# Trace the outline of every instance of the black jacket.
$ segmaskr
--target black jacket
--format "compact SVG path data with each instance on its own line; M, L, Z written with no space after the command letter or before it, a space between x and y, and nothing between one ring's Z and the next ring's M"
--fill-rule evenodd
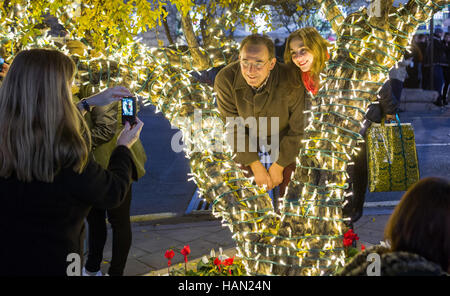
M63 169L55 178L54 183L47 183L36 181L29 183L22 182L13 177L7 179L0 178L0 276L15 275L66 275L66 270L68 266L67 257L70 253L76 253L82 255L84 220L92 206L100 208L111 208L119 206L130 186L132 173L135 169L129 149L123 146L119 146L114 151L111 157L108 170L104 170L91 158L82 174L75 173L72 169Z
M367 269L372 262L368 262L367 258L369 254L374 253L380 255L380 276L443 276L447 275L438 264L430 261L419 255L406 252L394 252L387 248L379 246L375 246L355 256L337 275L344 276L367 276ZM372 266L371 268L368 270L372 270Z
M432 40L433 44L433 65L446 66L449 64L446 53L445 45L437 36L433 36ZM431 42L429 42L427 46L425 58L425 66L427 67L431 66L431 57L432 53L431 48Z
M380 123L384 115L389 114L395 114L399 104L393 99L390 81L388 80L382 87L378 95L378 102L373 104L369 105L368 109L364 117L372 122Z

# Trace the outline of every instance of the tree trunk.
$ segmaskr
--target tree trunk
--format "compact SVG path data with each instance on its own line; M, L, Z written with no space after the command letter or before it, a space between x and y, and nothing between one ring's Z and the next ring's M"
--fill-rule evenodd
M193 68L207 69L211 64L208 56L205 51L201 50L196 36L193 28L192 21L188 13L187 15L181 17L183 31L190 51L193 57L196 64Z

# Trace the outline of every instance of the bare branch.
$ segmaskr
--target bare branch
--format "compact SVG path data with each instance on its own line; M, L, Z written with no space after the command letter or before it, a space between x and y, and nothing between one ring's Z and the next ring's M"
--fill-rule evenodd
M400 6L398 12L403 16L410 16L412 20L411 21L418 24L420 22L428 20L431 15L438 11L442 9L444 5L450 4L450 1L446 0L434 1L429 1L425 2L419 1L411 0L402 8L404 6Z
M326 16L327 20L329 21L333 31L337 34L339 33L340 27L344 20L344 17L335 0L320 0L318 1L319 3L322 11Z
M167 22L167 16L162 20L166 36L168 40L170 45L173 45L174 43L173 39L172 38L169 26ZM163 7L163 9L166 13L167 12L166 7Z
M200 46L198 42L197 37L194 32L192 21L188 13L186 15L181 17L183 31L186 38L186 41L190 50L192 56L201 69L207 68L210 65L209 60L206 54L200 50Z

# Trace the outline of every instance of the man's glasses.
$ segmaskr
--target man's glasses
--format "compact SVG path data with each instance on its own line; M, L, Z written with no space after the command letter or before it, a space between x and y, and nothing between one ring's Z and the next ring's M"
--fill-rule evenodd
M246 60L240 60L240 64L245 68L250 68L250 66L253 66L255 69L260 70L269 62L269 60L265 62L257 62L253 63L249 62Z

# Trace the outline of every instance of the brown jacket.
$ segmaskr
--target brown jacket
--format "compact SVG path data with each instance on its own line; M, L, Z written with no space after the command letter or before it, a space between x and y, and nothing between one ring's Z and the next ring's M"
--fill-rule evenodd
M123 128L121 121L121 104L115 102L106 106L92 108L91 112L85 113L85 119L91 132L92 146L92 152L96 162L106 169L108 165L111 155L116 146L118 136L119 136ZM145 165L147 159L146 152L139 138L130 150L134 163L136 169L131 176L135 182L146 174ZM74 102L79 102L78 96L85 98L91 95L90 88L82 87L77 94L73 96Z
M267 117L267 139L258 139L259 141L266 140L268 144L273 136L271 129L271 117L279 117L279 128L277 132L279 137L279 154L276 162L284 167L294 162L299 150L304 131L305 89L297 73L290 67L284 64L277 63L272 71L265 87L259 92L255 94L252 87L248 85L241 73L239 61L236 61L222 69L215 78L214 89L217 95L218 108L225 123L227 117L241 117L245 120L250 117L257 118L258 136L260 129L259 117ZM250 135L249 130L246 126L245 138L246 142L245 152L236 152L236 161L245 165L249 164L259 159L258 153L249 150L249 143ZM234 151L237 151L236 135L237 129L234 129Z

